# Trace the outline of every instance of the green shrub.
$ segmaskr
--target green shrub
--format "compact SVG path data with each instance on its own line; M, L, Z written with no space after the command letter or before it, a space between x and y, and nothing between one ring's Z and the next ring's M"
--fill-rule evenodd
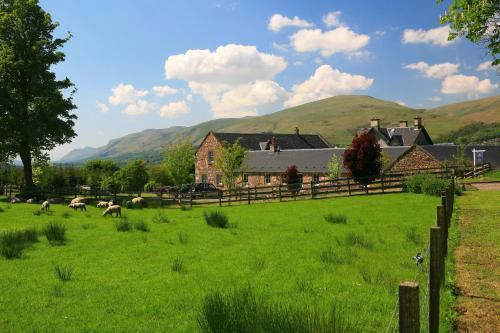
M345 215L339 214L335 214L329 213L325 215L324 216L325 221L334 224L345 224L347 223L347 219Z
M29 229L10 231L4 231L0 237L0 253L4 258L9 259L20 258L24 249L30 245L38 241L38 231L33 228Z
M178 257L177 257L173 260L171 267L172 271L177 272L182 272L184 269L184 264L182 258Z
M158 212L151 219L153 223L160 223L158 224L165 223L169 223L170 221L167 215L162 212Z
M356 250L352 248L334 248L330 246L321 252L320 256L320 260L325 263L335 265L346 264L350 264L354 262L357 257L358 259L358 254Z
M459 196L463 195L464 188L463 187L461 184L456 184L456 186L454 188L455 195Z
M187 243L189 238L187 233L183 232L178 232L177 235L178 235L178 239L181 244L185 244Z
M435 176L429 176L424 182L422 185L422 192L428 195L435 196L441 196L441 193L446 190L446 189L449 185L449 181L447 179L439 178Z
M65 282L69 281L71 279L73 271L73 268L69 266L65 266L57 265L54 267L54 271L56 276L60 281Z
M132 230L132 225L128 220L127 218L121 218L115 225L116 229L120 232L127 232Z
M224 213L220 211L213 211L206 213L205 211L204 216L205 220L208 225L213 227L222 228L227 228L229 220L225 213Z
M65 225L57 223L58 222L51 222L43 228L43 232L46 237L48 241L51 245L63 245L66 241L66 229Z
M361 331L346 318L347 312L334 303L328 312L322 311L316 307L298 306L280 302L272 303L267 303L255 296L254 292L249 287L226 295L216 292L206 295L203 301L198 318L198 324L201 332L239 332L243 333L262 332L318 333L349 332L356 332Z
M41 216L42 212L39 210L35 210L34 212L33 210L33 215L37 216Z
M351 232L346 235L345 239L344 244L348 246L355 246L362 247L368 249L373 249L373 243L369 240L362 234L353 232Z
M408 177L404 184L404 187L405 191L415 193L422 193L422 185L425 180L429 175L426 173L419 173Z
M135 226L135 229L144 232L148 232L150 231L149 227L146 222L140 221L142 222L136 222L134 226Z

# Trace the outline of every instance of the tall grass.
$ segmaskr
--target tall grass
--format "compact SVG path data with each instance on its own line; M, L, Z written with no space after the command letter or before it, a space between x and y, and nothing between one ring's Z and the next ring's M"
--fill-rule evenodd
M129 220L125 218L121 218L115 225L116 229L120 232L127 232L132 230L132 226L131 222L127 221Z
M205 296L198 317L198 324L201 331L206 333L225 332L237 332L242 333L265 332L312 333L357 332L360 330L347 318L347 312L334 303L325 313L316 307L296 306L282 302L268 303L257 297L250 287L225 295L219 292L211 293Z
M4 258L9 259L20 258L24 249L30 245L38 241L38 231L32 227L31 229L8 231L4 231L0 237L0 253Z
M167 215L162 212L157 212L151 219L151 221L154 223L158 223L160 224L165 223L169 223L170 221Z
M204 212L204 217L207 224L212 227L221 228L227 228L229 223L229 221L227 215L221 211L211 211L209 212Z
M66 240L66 229L65 225L55 222L50 222L49 224L44 227L43 232L46 237L48 241L51 245L61 245L65 244Z
M150 230L150 229L147 223L140 221L141 222L136 222L134 225L135 229L144 232L149 232Z
M374 249L373 248L373 243L366 237L363 234L354 232L349 232L345 237L344 244L348 246L354 246L361 247L370 250Z
M423 245L423 241L422 237L418 234L416 227L413 226L408 229L407 229L405 233L406 239L407 241L416 245L419 246Z
M173 260L171 267L172 271L176 272L180 272L184 271L184 263L182 259L183 258L177 257Z
M189 235L186 233L181 231L177 233L178 239L181 244L187 244L189 239Z
M70 281L73 273L73 268L70 266L55 265L54 270L56 276L60 281L65 282Z
M347 218L345 215L339 214L335 214L329 213L325 215L324 216L325 221L334 224L346 224L347 222Z
M350 248L338 247L336 248L329 246L320 253L320 259L323 263L336 265L345 264L352 264L359 256L355 248Z

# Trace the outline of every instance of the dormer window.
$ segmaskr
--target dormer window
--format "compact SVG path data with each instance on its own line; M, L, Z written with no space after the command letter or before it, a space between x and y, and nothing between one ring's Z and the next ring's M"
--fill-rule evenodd
M208 162L209 164L213 164L214 162L214 152L212 151L208 151Z

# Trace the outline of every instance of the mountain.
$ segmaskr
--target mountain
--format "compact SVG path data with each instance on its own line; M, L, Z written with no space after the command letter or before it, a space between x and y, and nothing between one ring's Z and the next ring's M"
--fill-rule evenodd
M432 138L437 138L470 123L481 121L485 123L500 122L500 96L498 96L446 105L427 110L410 108L390 101L384 101L368 96L336 96L261 116L232 119L218 119L202 123L189 127L174 127L163 129L150 129L137 133L130 134L120 138L111 140L107 145L97 148L86 148L74 150L62 158L59 162L68 163L79 163L91 158L102 158L115 160L120 163L133 159L141 158L154 163L161 161L162 153L166 146L177 138L190 138L197 145L209 131L234 132L272 132L293 133L295 126L299 127L302 133L319 133L331 143L339 145L346 145L350 143L357 129L368 126L370 118L380 118L382 126L397 125L398 121L404 119L411 121L414 116L421 116Z

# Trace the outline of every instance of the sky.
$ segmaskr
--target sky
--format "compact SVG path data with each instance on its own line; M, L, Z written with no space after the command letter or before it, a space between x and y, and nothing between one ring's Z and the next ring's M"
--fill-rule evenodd
M437 4L435 0L374 1L305 1L257 1L117 0L64 0L41 0L41 5L60 25L55 35L62 36L69 31L73 36L64 48L67 60L53 68L59 78L69 77L78 89L74 97L78 119L75 128L78 135L71 144L58 147L51 152L52 159L57 160L73 149L89 146L96 147L104 145L111 139L146 129L193 125L210 119L260 115L328 97L349 94L367 95L417 108L430 108L445 104L494 95L500 92L500 77L492 66L487 51L463 38L451 42L447 40L448 27L439 25L439 17L450 3Z

